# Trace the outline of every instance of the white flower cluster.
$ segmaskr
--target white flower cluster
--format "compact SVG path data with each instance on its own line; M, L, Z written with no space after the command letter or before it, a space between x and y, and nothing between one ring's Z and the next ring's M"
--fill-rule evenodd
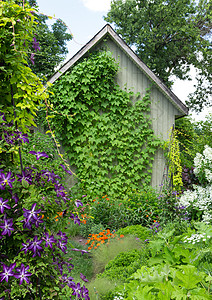
M114 300L124 300L124 298L121 294L118 294L118 296L114 296L116 297L112 299Z
M203 170L207 179L209 183L212 183L212 148L211 148L207 145L205 145L205 150L204 148L203 154L197 153L196 157L194 159L194 163L195 169L194 167L194 172L197 176L199 174L201 170Z
M209 184L205 187L203 187L195 185L193 186L194 190L195 191L185 191L179 200L179 205L181 206L185 206L188 211L190 207L191 208L194 208L203 211L202 220L204 222L208 224L212 221L212 148L206 145L202 155L198 152L194 160L194 162L195 167L194 171L196 175L200 174L200 172L204 172L206 178Z
M211 237L212 236L208 236L204 233L200 234L192 234L192 236L190 237L186 237L184 240L184 242L189 243L195 244L198 243L202 241L206 241L206 239L210 239Z

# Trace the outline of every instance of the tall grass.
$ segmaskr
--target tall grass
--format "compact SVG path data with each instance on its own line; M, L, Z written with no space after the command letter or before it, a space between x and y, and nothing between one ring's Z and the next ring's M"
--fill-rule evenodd
M95 250L92 251L92 253L94 264L94 274L100 273L104 271L104 268L109 261L113 259L120 253L129 251L133 249L141 249L142 245L141 241L136 240L134 236L128 236L121 239L110 240L110 242L106 244L102 244L100 247Z

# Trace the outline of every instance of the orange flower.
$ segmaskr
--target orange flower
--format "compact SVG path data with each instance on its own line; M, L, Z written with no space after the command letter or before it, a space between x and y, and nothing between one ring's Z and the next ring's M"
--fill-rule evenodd
M109 200L109 198L106 198L106 200Z
M88 247L88 250L91 250L92 248L93 247Z
M94 248L95 249L97 249L96 245Z
M123 238L124 236L125 235L120 235L120 238Z
M97 246L100 246L100 243L97 243Z
M148 217L148 215L145 216Z

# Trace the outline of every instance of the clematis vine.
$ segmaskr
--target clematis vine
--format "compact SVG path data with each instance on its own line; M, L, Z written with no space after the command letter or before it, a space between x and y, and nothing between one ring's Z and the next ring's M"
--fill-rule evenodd
M10 170L7 174L1 173L0 174L0 189L3 190L4 190L7 185L12 188L12 184L15 180L15 179L12 173L11 172Z
M35 155L37 160L38 160L42 157L44 157L48 158L49 157L45 152L41 152L37 151L39 152L33 151L29 151L29 153Z
M29 266L25 267L23 263L21 263L21 267L16 269L18 273L14 274L14 277L18 279L20 279L20 281L19 285L21 285L23 282L24 281L29 284L30 281L28 277L32 275L33 274L27 271L29 268Z
M14 276L13 268L14 269L16 265L16 263L12 263L14 264L10 264L10 266L8 266L4 264L3 265L3 272L0 273L0 278L1 278L0 282L2 282L4 279L7 283L9 278L10 277Z
M10 200L5 200L4 202L3 198L0 197L0 212L3 214L5 207L7 209L11 209L11 207L7 204L6 203Z

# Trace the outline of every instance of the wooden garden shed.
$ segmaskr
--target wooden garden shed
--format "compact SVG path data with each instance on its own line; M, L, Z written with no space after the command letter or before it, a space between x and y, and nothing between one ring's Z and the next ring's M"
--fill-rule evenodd
M171 129L175 123L175 119L182 117L188 114L188 109L180 100L146 65L123 40L113 29L110 25L107 24L84 46L68 61L50 78L49 82L53 84L59 77L76 64L77 64L80 59L89 56L87 55L99 49L106 49L111 52L116 61L118 61L120 67L117 76L117 82L120 87L130 89L135 93L140 93L141 97L145 95L147 87L148 89L151 85L151 112L152 124L155 135L164 140L168 140ZM166 164L162 150L157 150L153 164L152 179L151 183L153 187L157 187L161 184Z

